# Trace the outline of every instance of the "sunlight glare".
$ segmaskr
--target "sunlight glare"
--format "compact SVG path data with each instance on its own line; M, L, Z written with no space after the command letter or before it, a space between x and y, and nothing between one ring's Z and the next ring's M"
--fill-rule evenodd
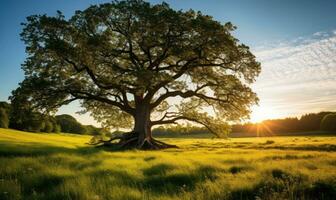
M251 122L256 123L262 122L262 121L270 118L273 112L274 112L272 108L268 106L253 106L252 109L252 111L250 119Z

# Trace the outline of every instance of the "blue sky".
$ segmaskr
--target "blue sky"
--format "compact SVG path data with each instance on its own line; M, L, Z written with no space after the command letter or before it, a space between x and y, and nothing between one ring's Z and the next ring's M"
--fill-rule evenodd
M217 20L224 23L230 21L239 28L233 33L241 41L250 46L257 57L262 62L263 72L253 87L261 99L260 108L254 108L254 118L273 117L296 116L308 112L316 112L322 110L336 110L336 104L336 64L336 19L336 1L330 0L210 0L166 0L174 9L194 9L213 16ZM0 72L1 76L0 83L0 101L5 101L13 90L23 78L23 72L20 68L20 64L24 62L25 58L24 46L19 37L21 29L20 23L25 21L25 17L34 14L44 14L53 15L60 9L68 18L77 10L84 9L90 5L109 1L99 0L0 0ZM61 109L60 113L68 113L72 114L79 109L75 103ZM81 116L76 115L82 123L94 123L87 115ZM162 1L152 0L154 4Z

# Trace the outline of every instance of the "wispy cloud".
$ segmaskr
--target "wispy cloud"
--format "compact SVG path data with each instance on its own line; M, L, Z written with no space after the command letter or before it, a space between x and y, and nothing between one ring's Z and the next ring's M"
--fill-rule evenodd
M274 44L257 48L253 51L262 65L262 72L254 87L261 100L261 106L266 105L273 108L269 112L269 117L283 117L289 115L294 116L309 112L316 112L324 110L336 110L336 30L328 32L318 32L308 37L300 37L290 41L284 41L278 44Z

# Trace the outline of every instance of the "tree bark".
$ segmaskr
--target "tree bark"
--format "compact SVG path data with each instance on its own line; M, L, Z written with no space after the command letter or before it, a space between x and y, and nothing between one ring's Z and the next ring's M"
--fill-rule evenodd
M157 140L152 137L152 132L151 130L152 126L150 118L151 110L149 103L144 105L139 105L136 109L136 113L134 117L134 126L133 133L136 135L137 139L136 147L135 148L139 149L150 150L154 150L168 148L179 148L175 145L171 145Z
M151 109L149 104L143 103L139 100L136 104L136 111L134 115L133 114L134 120L134 127L132 132L126 133L120 136L113 137L106 141L99 139L97 140L93 137L91 144L95 145L108 146L114 146L118 148L127 149L134 149L132 148L147 150L155 150L167 148L177 148L177 146L164 143L153 138L152 136L150 115L151 113ZM120 140L117 142L112 142L116 140Z
M152 136L150 122L150 109L149 105L138 105L136 109L136 112L134 118L134 126L133 131L138 137L137 145L140 149L142 145L144 145L145 140L146 141L150 141L152 138Z

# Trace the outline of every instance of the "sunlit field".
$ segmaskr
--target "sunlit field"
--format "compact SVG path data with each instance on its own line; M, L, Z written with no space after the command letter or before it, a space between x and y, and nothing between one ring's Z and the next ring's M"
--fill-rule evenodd
M85 144L91 137L63 134L36 134L4 129L0 129L0 199L79 199L83 200L102 199L230 199L334 199L336 194L336 137L283 137L261 138L209 139L185 139L181 138L163 139L167 142L176 144L181 148L158 151L125 151L113 152L89 146Z

